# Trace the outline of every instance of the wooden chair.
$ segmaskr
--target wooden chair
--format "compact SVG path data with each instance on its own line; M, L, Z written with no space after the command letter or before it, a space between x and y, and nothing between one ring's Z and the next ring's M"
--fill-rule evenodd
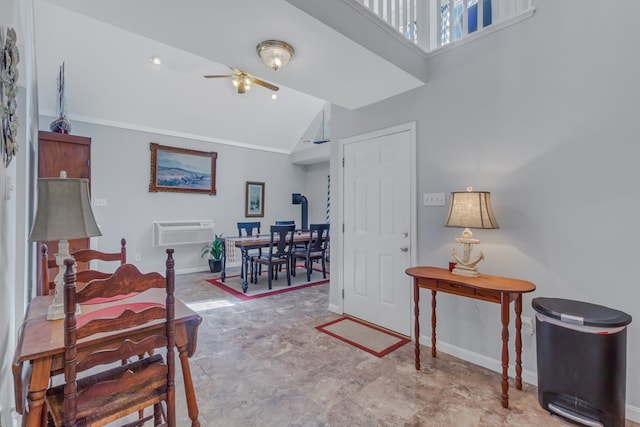
M252 222L237 222L238 237L260 235L261 222L257 221ZM253 251L248 251L249 260L254 256L262 256L262 249L258 249ZM250 273L249 277L253 277L253 263L251 263L250 268ZM259 273L261 276L261 267Z
M93 260L108 261L120 261L120 265L126 264L126 240L122 237L120 252L108 253L103 252L92 249L83 249L70 253L76 261L77 265L85 265L89 266L89 262ZM42 295L47 295L55 289L55 283L50 277L48 269L57 268L56 259L48 259L48 248L46 244L42 244L40 249L41 263L41 273L40 282L38 288L42 290ZM87 283L92 280L108 278L111 274L89 269L84 269L76 272L76 283Z
M309 240L305 249L294 249L292 256L294 266L297 259L305 259L305 265L307 273L307 281L310 281L312 270L312 263L317 260L321 260L323 276L326 280L326 252L329 239L329 224L310 224L309 233ZM295 269L293 273L295 277Z
M261 222L258 221L254 222L237 222L238 233L238 237L248 236L252 236L260 233Z
M266 265L268 277L268 288L272 290L272 279L277 277L278 267L284 265L287 275L287 285L291 286L291 271L289 267L290 264L295 225L288 225L278 226L274 225L270 227L270 242L267 253L251 258L252 267L252 271L255 272L259 265ZM252 283L257 283L257 274L252 274Z
M276 222L275 220L275 225L294 225L295 227L295 220L277 220ZM301 244L299 243L294 243L293 250L299 249L306 248L306 243ZM292 269L292 273L295 268L294 260L292 257L292 261L290 267ZM281 270L281 265L279 268L280 272Z
M174 297L175 279L173 249L167 249L166 278L158 273L141 274L132 264L123 264L108 278L91 281L81 291L76 289L76 277L72 259L65 260L66 267L64 293L65 314L64 327L65 356L64 365L64 383L47 391L46 401L50 424L57 427L100 426L116 421L150 406L154 407L153 415L123 425L128 426L140 426L150 419L154 419L154 426L176 427L175 402L175 352ZM165 304L139 302L127 304L126 299L117 299L134 292L148 291L154 288L164 289L166 293ZM76 317L76 303L86 302L97 297L112 299L112 305ZM152 351L162 347L166 347L166 362L160 353L127 364L113 367L115 362ZM149 330L145 325L163 320L166 327ZM109 334L98 340L88 338L96 334ZM88 375L78 379L78 373L89 370ZM84 339L93 344L82 346Z

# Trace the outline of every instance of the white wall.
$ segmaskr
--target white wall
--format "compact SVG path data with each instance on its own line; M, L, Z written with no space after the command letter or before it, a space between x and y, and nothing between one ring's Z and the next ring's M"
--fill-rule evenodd
M143 271L164 271L165 248L151 246L152 220L214 219L217 233L228 235L237 235L236 222L248 220L244 215L245 181L265 182L265 218L254 218L261 221L264 230L277 219L293 218L300 222L300 206L291 204L291 193L307 193L305 167L290 164L288 155L253 150L194 140L72 121L72 134L92 137L92 198L107 199L107 207L94 207L94 213L103 235L92 240L92 247L109 251L117 250L121 237L126 238L128 261L134 263ZM150 142L204 151L218 152L216 181L217 195L213 196L185 193L149 192L150 168ZM200 257L201 244L175 246L176 271L181 272L207 270L207 261ZM40 121L43 127L51 121L51 117L42 117ZM315 204L310 206L310 216L315 214ZM135 254L141 254L141 261L135 261ZM106 264L100 267L105 269L114 267ZM324 206L317 206L320 211L324 214Z
M316 223L326 223L327 187L327 180L329 173L329 161L306 166L306 189L304 193L308 200L309 212L309 224ZM300 220L296 218L298 222Z
M635 34L635 19L640 13L640 2L618 1L613 8L598 2L536 0L537 12L533 18L429 59L430 81L427 86L357 111L335 110L332 119L332 134L335 140L411 121L417 121L418 153L418 201L424 192L462 191L470 184L477 190L491 191L499 230L476 230L486 258L479 267L483 273L528 279L537 285L537 291L524 297L524 316L533 317L532 297L560 297L596 303L627 312L640 321L636 260L638 254L634 226L640 216L640 148L637 123L640 65ZM439 296L438 336L439 348L498 370L500 357L500 319L497 305L444 295ZM423 207L418 202L418 264L446 267L458 230L443 227L447 207ZM628 329L627 417L640 421L640 351L640 327L633 322ZM523 363L527 382L536 382L535 336L524 336ZM421 329L425 335L430 332L430 315L421 316ZM332 148L332 164L339 161L339 144ZM423 294L421 313L430 313L428 299ZM332 178L339 190L338 175L332 165ZM332 289L333 300L339 295Z
M17 134L18 152L7 168L0 164L0 342L4 343L0 352L0 423L9 427L12 423L11 412L15 405L11 364L16 342L16 331L23 318L26 305L27 291L24 285L27 274L25 257L18 255L26 251L27 224L28 210L26 209L29 189L27 177L30 172L29 163L31 158L28 127L33 125L27 99L28 90L26 89L32 68L26 66L33 52L30 38L32 1L0 0L0 30L5 40L7 27L15 28L17 35L17 45L20 54L17 102L18 130Z

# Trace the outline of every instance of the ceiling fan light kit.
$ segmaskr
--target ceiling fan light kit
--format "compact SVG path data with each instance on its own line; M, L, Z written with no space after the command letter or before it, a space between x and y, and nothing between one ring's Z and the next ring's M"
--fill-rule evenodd
M280 89L274 85L257 78L251 74L233 67L229 67L233 72L233 74L227 75L205 75L204 78L231 78L233 86L236 88L239 94L243 94L250 90L253 84L255 84L271 90L275 92Z
M285 42L276 40L266 40L259 43L256 47L256 51L261 59L266 65L274 70L277 70L287 65L294 53L295 52L292 46Z
M232 78L232 83L235 88L236 88L238 93L242 94L250 90L251 88L251 84L252 82L250 78L246 76L242 76L236 75Z

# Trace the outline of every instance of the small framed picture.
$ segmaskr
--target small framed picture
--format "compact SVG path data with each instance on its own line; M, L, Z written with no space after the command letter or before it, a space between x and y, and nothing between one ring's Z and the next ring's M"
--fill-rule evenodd
M264 217L264 208L265 196L264 192L265 186L265 182L252 182L246 181L245 204L245 217Z

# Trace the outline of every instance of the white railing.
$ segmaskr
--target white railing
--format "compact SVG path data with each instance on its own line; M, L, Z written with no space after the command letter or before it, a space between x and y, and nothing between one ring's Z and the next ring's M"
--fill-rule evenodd
M464 40L471 34L490 28L494 28L533 11L533 0L354 0L426 52L430 52L455 42Z

